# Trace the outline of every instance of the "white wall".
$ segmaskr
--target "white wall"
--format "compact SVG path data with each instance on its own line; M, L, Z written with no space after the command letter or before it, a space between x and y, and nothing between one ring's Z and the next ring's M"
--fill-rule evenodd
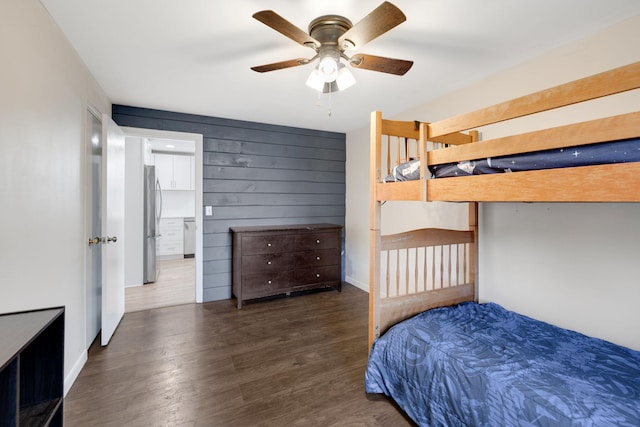
M195 206L195 191L177 190L167 190L163 192L163 205L162 218L175 218L194 217L196 209Z
M0 234L3 242L0 252L0 313L54 306L66 306L65 363L65 392L69 387L86 359L84 303L85 299L84 272L86 243L85 226L85 117L88 102L101 112L110 112L110 103L38 0L1 0L0 5L0 131Z
M513 204L485 203L480 210L479 299L496 301L506 307L558 325L610 340L640 350L640 312L635 304L640 298L640 285L635 268L640 258L640 204ZM589 38L577 42L459 91L422 105L395 117L406 120L434 121L639 60L640 17L635 17ZM347 163L346 276L357 284L368 284L368 236L368 129L347 133ZM522 119L513 124L492 126L481 130L484 140L517 129L521 131L561 124L566 120L579 121L640 109L640 91L633 92L594 102L588 107L569 107L558 113L546 113L534 118ZM400 220L393 228L383 216L382 233L431 225L446 219L463 228L467 217L459 215L460 205L453 205L455 213L449 214L441 208L436 216L424 204L415 202L392 207L393 203L383 205L383 214L389 216L391 209Z

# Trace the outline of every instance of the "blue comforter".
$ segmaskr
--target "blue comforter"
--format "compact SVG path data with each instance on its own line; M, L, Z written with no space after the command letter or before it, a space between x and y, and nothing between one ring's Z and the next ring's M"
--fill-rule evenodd
M477 161L466 161L454 164L429 166L429 168L434 178L524 171L619 163L640 162L640 138L629 139L574 147L555 149L476 160Z
M432 178L437 178L502 173L561 168L595 165L634 162L640 162L640 138L628 139L580 146L547 150L489 158L446 164L429 166ZM390 175L385 178L384 182L416 180L420 178L420 160L412 160L394 167Z
M365 377L366 393L382 393L393 398L415 422L427 426L640 426L640 353L608 342L563 329L508 311L496 304L463 303L457 306L432 309L396 325L373 344Z

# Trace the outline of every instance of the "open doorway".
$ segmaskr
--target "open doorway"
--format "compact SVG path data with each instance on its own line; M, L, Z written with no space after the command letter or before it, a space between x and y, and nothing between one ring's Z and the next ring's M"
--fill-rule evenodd
M127 191L125 207L126 240L125 303L125 312L129 312L202 301L202 135L134 128L123 128L126 134L126 171Z

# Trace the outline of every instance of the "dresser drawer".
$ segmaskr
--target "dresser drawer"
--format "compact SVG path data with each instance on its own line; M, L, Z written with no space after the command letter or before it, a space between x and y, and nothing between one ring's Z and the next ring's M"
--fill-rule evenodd
M314 232L312 233L305 233L296 236L295 249L298 250L326 249L333 248L339 248L340 245L338 233L332 232Z
M285 271L275 271L268 273L261 273L244 275L242 279L243 292L246 298L251 298L266 295L273 295L274 291L285 290L291 287L294 275L293 270L289 270Z
M266 235L248 236L242 236L242 251L243 255L264 254L271 253L288 252L292 251L295 241L295 235L276 235L264 234Z
M322 250L296 252L295 256L295 268L305 268L318 266L337 265L341 263L340 251L337 249L326 249Z
M242 268L243 274L253 274L261 272L267 273L276 271L289 270L293 269L296 263L296 253L287 253L268 254L248 255L242 256Z
M306 285L314 283L336 282L340 282L340 268L339 264L334 266L326 266L302 269L295 270L295 285Z

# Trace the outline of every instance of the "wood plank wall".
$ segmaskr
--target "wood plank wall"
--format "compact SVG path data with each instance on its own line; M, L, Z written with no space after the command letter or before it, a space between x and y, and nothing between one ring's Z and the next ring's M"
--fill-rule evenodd
M203 301L226 299L231 297L231 238L229 226L300 224L305 223L332 223L345 226L345 134L257 123L118 105L113 105L112 114L114 122L123 126L203 134L203 204L213 206L213 216L203 216Z

